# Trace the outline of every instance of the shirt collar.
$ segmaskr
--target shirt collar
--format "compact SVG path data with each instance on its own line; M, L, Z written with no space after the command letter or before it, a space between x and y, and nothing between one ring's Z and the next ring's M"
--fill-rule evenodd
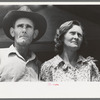
M13 45L13 43L9 48L8 52L8 56L11 56L13 54L17 55L19 57L24 60L25 60L18 52ZM30 49L29 53L30 57L27 61L30 61L35 59L36 57L36 56Z

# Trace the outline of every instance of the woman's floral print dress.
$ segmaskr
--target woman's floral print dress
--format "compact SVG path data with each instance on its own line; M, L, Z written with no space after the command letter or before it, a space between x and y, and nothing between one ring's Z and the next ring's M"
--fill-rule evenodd
M41 70L40 76L40 80L45 81L61 82L72 81L99 81L99 71L95 63L94 64L94 59L92 57L88 57L85 59L84 57L80 56L79 55L79 60L78 58L77 63L75 67L74 67L71 65L64 62L62 58L58 55L55 56L55 57L47 61L42 65Z

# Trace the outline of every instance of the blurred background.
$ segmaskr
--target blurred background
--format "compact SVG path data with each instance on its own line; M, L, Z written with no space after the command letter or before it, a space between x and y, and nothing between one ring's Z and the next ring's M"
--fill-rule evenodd
M35 12L37 12L41 14L46 18L48 26L46 32L42 38L33 44L31 45L31 49L36 53L39 59L43 62L51 58L55 55L54 48L54 43L53 38L54 40L54 36L56 33L56 29L64 22L70 20L75 20L75 19L80 21L83 25L87 37L88 45L86 49L82 51L83 56L87 57L88 56L92 56L97 60L99 60L96 63L99 69L100 69L100 6L98 5L27 5ZM2 26L2 22L3 18L8 11L12 10L16 10L22 5L0 5L0 48L5 48L10 46L13 42L13 41L6 37L6 36L3 31Z

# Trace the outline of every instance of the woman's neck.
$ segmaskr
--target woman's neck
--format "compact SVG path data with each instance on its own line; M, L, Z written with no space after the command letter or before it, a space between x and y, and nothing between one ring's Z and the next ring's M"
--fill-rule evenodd
M72 64L70 65L75 66L77 62L78 56L77 52L70 49L64 49L61 55L62 59L67 63Z

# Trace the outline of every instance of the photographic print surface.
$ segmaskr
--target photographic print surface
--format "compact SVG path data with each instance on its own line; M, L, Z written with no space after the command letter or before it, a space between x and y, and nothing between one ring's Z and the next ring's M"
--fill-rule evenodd
M99 70L100 70L100 57L99 53L100 49L99 44L100 46L100 5L98 4L81 4L83 3L77 4L72 3L70 4L64 3L64 2L60 4L54 3L33 3L35 2L22 4L18 3L9 3L0 4L0 48L7 48L14 42L6 36L2 27L3 18L7 13L8 12L12 10L16 10L22 6L24 5L30 7L32 11L36 12L42 15L46 19L47 23L47 28L45 33L42 38L32 44L31 45L31 50L38 56L39 60L43 63L48 60L54 57L55 55L54 46L55 46L54 42L54 38L56 33L56 29L58 29L62 23L63 23L70 20L77 20L81 22L84 28L84 31L86 34L88 45L86 49L82 51L82 54L84 57L91 56L96 60L96 65ZM80 81L75 83L71 82L72 83L68 82L40 82L41 81L34 83L35 82L29 83L31 82L11 83L8 82L0 83L1 86L0 86L2 94L1 93L1 98L85 98L83 97L90 98L99 98L99 91L100 87L99 82L97 83L93 82L95 83L80 82Z

